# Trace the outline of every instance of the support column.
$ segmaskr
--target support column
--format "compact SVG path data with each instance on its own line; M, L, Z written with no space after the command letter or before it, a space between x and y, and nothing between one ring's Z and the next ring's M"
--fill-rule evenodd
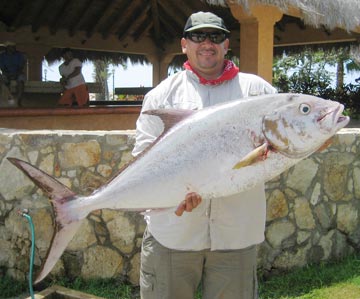
M46 54L51 48L46 46L38 46L40 45L32 46L28 45L24 45L21 47L21 51L26 55L28 65L27 66L27 80L30 81L42 81L42 63L43 59Z
M229 3L230 8L233 15L240 23L240 71L256 74L260 76L271 83L272 81L272 74L274 38L274 24L282 18L283 14L276 6L260 5L256 5L250 6L250 12L245 11L243 7L239 5Z
M152 63L153 67L153 87L154 87L159 84L162 80L166 79L168 75L168 68L175 54L167 54L165 55L160 55L162 56L156 55L148 55L146 56L148 60Z

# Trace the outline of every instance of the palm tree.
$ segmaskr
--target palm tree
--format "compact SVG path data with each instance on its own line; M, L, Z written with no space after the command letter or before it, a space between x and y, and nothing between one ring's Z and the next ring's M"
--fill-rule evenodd
M352 48L346 47L340 47L329 52L327 56L327 60L330 65L336 66L336 89L342 90L344 86L344 82L345 74L353 72L360 71L360 61L356 61L354 57L354 52Z
M95 81L101 83L102 87L102 92L96 94L96 100L109 100L109 90L107 82L109 75L110 77L109 68L109 61L106 59L102 60L96 60L93 62L94 66L94 74L93 74Z

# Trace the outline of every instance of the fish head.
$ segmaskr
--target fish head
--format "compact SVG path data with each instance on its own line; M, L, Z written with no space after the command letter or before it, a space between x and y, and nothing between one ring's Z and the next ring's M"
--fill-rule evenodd
M318 149L330 138L338 131L349 123L350 118L343 115L344 106L336 101L326 100L314 96L298 94L288 94L285 99L285 102L280 105L272 112L264 116L262 125L262 129L265 137L271 148L285 155L285 156L294 158L305 157Z

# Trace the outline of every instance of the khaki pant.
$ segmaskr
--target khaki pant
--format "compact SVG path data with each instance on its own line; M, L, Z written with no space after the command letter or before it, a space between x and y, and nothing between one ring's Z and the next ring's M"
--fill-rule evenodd
M156 241L152 235L146 230L144 235L142 247L140 277L141 299L193 299L199 284L201 283L202 291L202 299L257 299L257 292L256 263L256 245L240 250L216 251L205 250L199 251L184 251L172 250L164 247Z

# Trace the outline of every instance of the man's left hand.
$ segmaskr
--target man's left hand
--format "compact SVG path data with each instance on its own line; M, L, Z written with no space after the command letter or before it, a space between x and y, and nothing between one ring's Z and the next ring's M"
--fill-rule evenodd
M195 192L191 192L186 195L185 200L183 200L177 208L175 212L176 215L179 216L183 216L181 215L185 212L183 211L190 212L200 204L202 199L200 195L199 194Z

